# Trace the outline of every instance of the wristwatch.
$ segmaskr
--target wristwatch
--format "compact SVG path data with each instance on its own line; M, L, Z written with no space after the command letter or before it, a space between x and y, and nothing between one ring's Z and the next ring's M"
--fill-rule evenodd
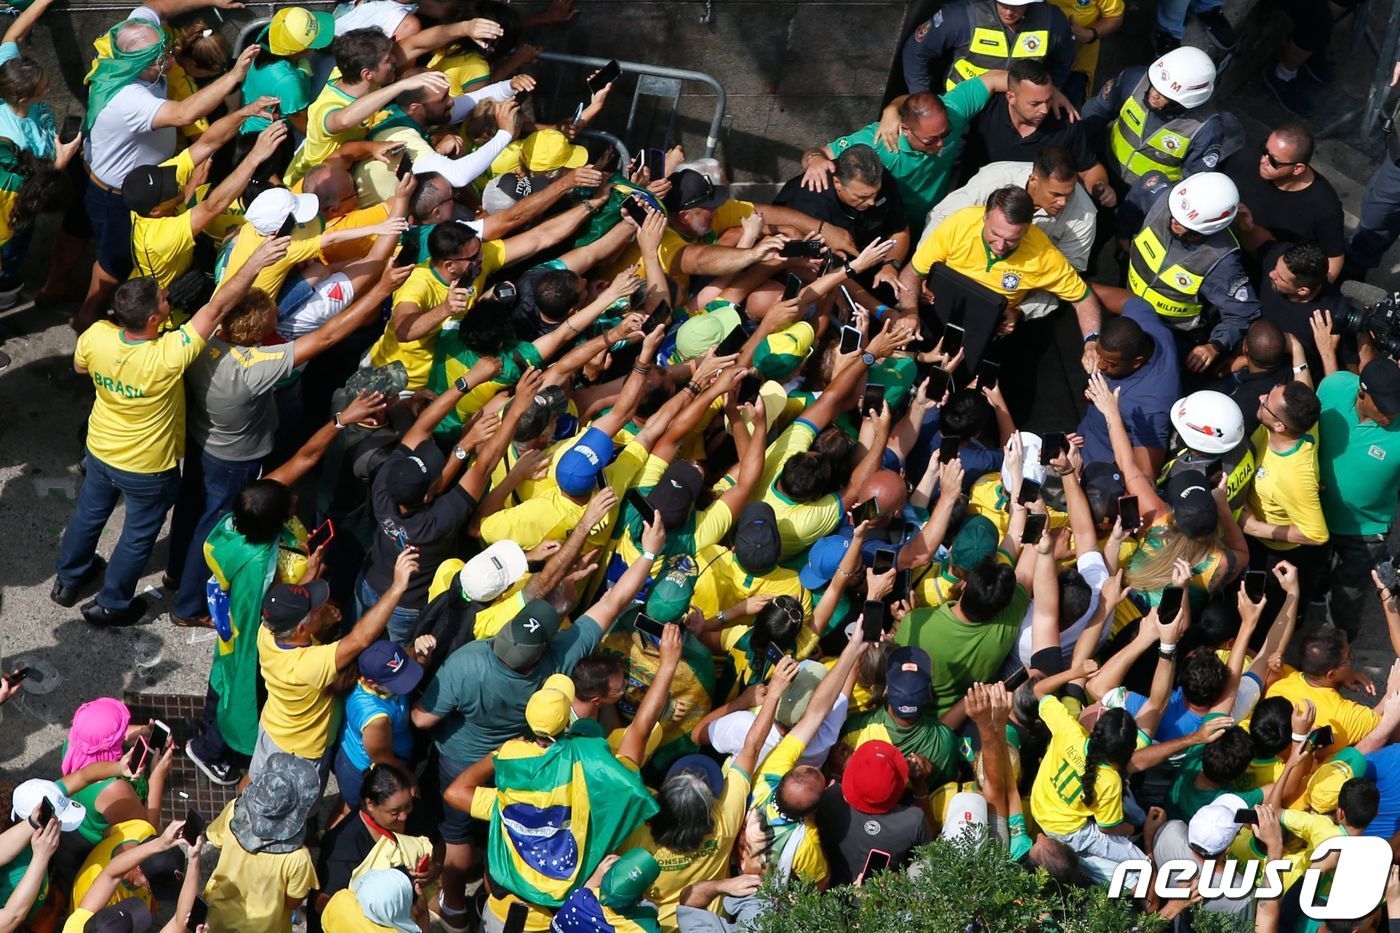
M864 352L861 358L863 363L868 367L875 365L876 359L874 355L869 352Z
M1088 334L1083 337L1084 344L1087 344L1091 342L1097 342L1100 336L1099 332L1095 331Z
M464 375L459 377L454 381L453 385L456 390L462 393L467 393L470 389L466 376Z
M454 446L452 450L453 456L459 461L465 461L469 453L459 446Z

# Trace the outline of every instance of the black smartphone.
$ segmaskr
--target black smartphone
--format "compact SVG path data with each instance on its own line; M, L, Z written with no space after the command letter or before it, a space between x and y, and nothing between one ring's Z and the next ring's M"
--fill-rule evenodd
M804 283L799 277L792 273L788 273L785 279L784 289L781 301L789 301L796 298L801 291Z
M841 328L838 352L842 354L850 354L860 349L863 338L861 331L857 328L846 325Z
M1311 749L1324 749L1330 747L1335 741L1333 728L1330 724L1315 728L1309 735L1305 747Z
M897 602L908 600L912 594L913 578L913 569L905 569L897 572L894 587L891 596L892 601Z
M1028 505L1040 498L1041 486L1039 482L1028 478L1024 478L1018 491L1017 502L1023 505Z
M1163 588L1161 599L1158 606L1158 619L1164 623L1171 623L1176 619L1181 609L1184 592L1182 587L1170 585Z
M1027 517L1019 542L1024 545L1034 545L1038 543L1045 531L1048 520L1048 513L1030 513Z
M649 148L644 150L642 154L644 163L651 179L655 181L666 177L665 164L665 152L658 148Z
M162 753L169 742L171 737L171 730L165 723L159 720L152 720L150 724L151 732L149 739L149 745L156 754Z
M861 874L863 879L868 879L874 874L888 869L891 863L892 857L888 852L876 849L871 849Z
M775 666L781 662L785 656L783 651L775 645L769 644L764 655L770 664Z
M651 520L655 511L647 501L641 491L635 488L630 488L625 495L625 499L637 512L644 520L649 521Z
M640 226L644 224L649 214L648 210L638 198L629 196L622 203L622 210L636 223Z
M81 131L84 119L78 116L70 115L65 118L59 133L59 143L71 143L78 136Z
M406 151L400 158L395 174L398 181L401 181L412 173L412 162Z
M187 932L194 933L199 927L207 922L209 909L206 901L201 897L196 897L192 905L187 922Z
M610 488L610 483L604 471L600 470L595 480L595 488L600 491L604 489Z
M639 612L634 621L634 629L655 638L659 641L663 637L665 629L664 624L644 614Z
M1118 498L1118 513L1122 529L1126 532L1134 532L1141 528L1142 522L1138 497L1134 495L1129 495Z
M518 297L518 291L516 287L512 282L506 281L502 281L495 284L492 288L492 299L503 304L514 304Z
M514 100L517 104L522 105L529 99L532 93L529 89L523 89L518 91L514 95Z
M1235 810L1234 823L1241 825L1258 825L1258 812L1252 808L1243 808Z
M1249 570L1244 573L1244 591L1251 601L1258 602L1264 598L1268 575L1266 571Z
M194 845L205 832L207 827L207 820L199 810L190 807L187 813L181 833L182 838L190 845Z
M952 375L941 367L930 366L923 375L919 382L927 381L926 397L936 403L949 391L952 385Z
M886 525L891 541L897 550L906 543L909 535L909 522L900 516L893 516Z
M944 435L940 441L938 458L940 463L946 463L950 462L957 457L962 441L961 437L954 435Z
M662 301L648 317L642 326L643 333L649 334L659 325L663 325L669 322L673 311L672 307L669 302Z
M993 389L998 385L1000 363L984 358L979 364L976 373L976 381L979 389Z
M475 276L474 270L470 269L457 278L453 287L465 290L472 286Z
M37 818L38 827L41 831L55 816L55 809L51 800L46 796L41 799L39 806L39 812Z
M722 340L716 349L716 356L727 356L739 353L747 342L749 336L742 326L737 326Z
M867 600L864 605L861 624L863 642L879 642L885 630L885 621L886 607L883 602L876 600Z
M1064 453L1068 447L1068 442L1065 432L1051 432L1043 435L1040 453L1040 463L1044 466L1049 466L1054 459Z
M803 258L810 259L821 258L826 252L826 247L820 240L793 239L786 242L780 250L779 255L784 258Z
M950 357L956 354L963 346L965 331L963 327L950 323L945 323L942 339L942 353Z
M618 60L612 60L594 75L588 78L586 82L591 92L595 94L614 81L621 75L621 68Z
M743 377L737 388L737 402L741 405L751 404L757 401L763 381L762 376L755 374L750 374Z
M858 525L866 521L874 521L879 512L878 496L872 496L871 498L857 505L852 511L852 517L853 525Z
M503 933L523 933L530 914L529 908L522 902L514 901L510 905L503 928Z
M290 237L297 226L297 223L293 214L289 214L275 234L275 238Z
M1007 691L1013 692L1028 681L1029 673L1027 668L1023 666L1002 682Z
M875 550L871 567L872 574L880 575L888 572L894 568L897 555L895 549L882 547Z
M12 685L20 683L26 679L31 673L31 668L26 666L15 668L9 675L4 675L4 679L8 684Z
M879 412L885 400L886 392L886 386L879 384L867 384L862 398L860 411L863 416L871 415Z

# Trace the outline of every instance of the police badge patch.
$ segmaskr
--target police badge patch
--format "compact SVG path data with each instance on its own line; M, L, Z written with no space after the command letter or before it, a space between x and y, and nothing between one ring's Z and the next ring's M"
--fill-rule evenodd
M1202 163L1208 168L1214 169L1218 164L1220 157L1220 151L1216 148L1210 148L1202 157Z
M1027 35L1024 40L1025 49L1031 52L1037 51L1041 42L1038 37L1034 35Z
M1009 291L1017 289L1021 280L1019 274L1008 272L1002 275L1001 284L1002 288Z
M1249 280L1245 275L1230 282L1227 290L1232 300L1242 302L1248 300L1248 292Z

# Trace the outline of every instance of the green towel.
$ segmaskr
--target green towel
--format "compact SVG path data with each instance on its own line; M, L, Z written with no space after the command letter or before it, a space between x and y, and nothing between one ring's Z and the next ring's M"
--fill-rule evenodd
M86 80L90 86L84 130L89 135L99 114L118 92L128 85L134 83L141 72L165 55L166 47L165 33L157 29L161 39L153 45L138 50L127 52L120 50L117 44L117 34L125 25L137 23L155 28L149 21L142 19L129 19L115 25L106 35L107 44L111 51L111 57L98 57Z

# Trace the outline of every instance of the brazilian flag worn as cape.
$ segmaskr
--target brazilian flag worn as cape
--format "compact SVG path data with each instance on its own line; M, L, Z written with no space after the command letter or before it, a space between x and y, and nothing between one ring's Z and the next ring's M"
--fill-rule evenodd
M566 735L544 750L530 742L509 742L498 752L495 765L496 799L490 819L488 864L492 879L523 900L540 907L558 909L573 889L583 885L609 853L616 850L628 835L660 809L634 772L618 761L603 737Z

